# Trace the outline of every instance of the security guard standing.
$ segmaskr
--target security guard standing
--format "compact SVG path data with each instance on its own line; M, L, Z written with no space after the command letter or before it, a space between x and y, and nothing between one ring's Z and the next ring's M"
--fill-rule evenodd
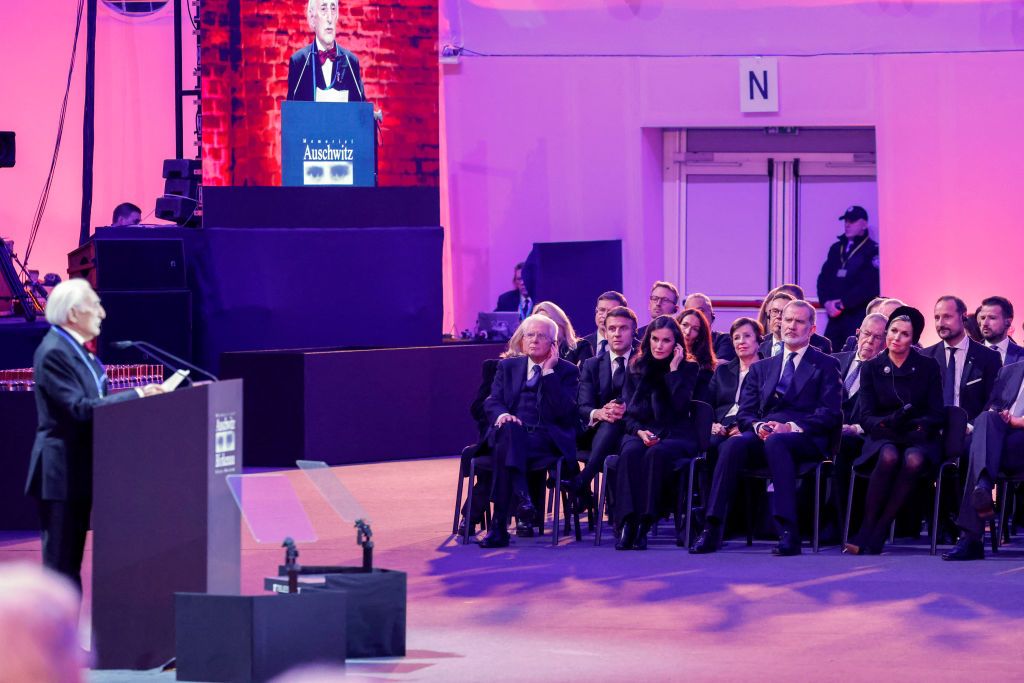
M864 207L853 205L838 219L844 221L844 232L830 248L817 280L817 294L825 309L829 318L825 334L831 341L834 348L841 349L849 336L854 334L865 313L865 307L880 292L878 243L870 238L868 230L868 215Z

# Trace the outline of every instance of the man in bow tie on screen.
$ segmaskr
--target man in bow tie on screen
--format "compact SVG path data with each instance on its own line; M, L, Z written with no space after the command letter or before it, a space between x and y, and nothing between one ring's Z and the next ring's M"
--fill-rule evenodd
M289 62L287 100L349 102L365 101L365 90L361 79L359 63L355 55L335 42L339 6L337 0L308 0L306 15L309 26L314 34L314 42L293 53Z

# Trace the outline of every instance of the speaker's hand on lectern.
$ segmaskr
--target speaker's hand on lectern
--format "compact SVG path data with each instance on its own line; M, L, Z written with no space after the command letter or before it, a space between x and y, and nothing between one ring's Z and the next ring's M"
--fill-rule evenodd
M162 386L158 384L149 384L141 387L143 397L153 396L166 393Z

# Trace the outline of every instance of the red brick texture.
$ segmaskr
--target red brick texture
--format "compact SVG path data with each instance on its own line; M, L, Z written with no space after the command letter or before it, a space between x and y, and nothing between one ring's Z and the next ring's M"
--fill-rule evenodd
M286 98L289 55L313 40L305 18L306 0L203 0L201 29L203 185L280 185L280 105ZM383 144L380 151L378 184L392 186L438 186L438 0L344 0L339 8L338 43L357 54L368 99L384 111Z

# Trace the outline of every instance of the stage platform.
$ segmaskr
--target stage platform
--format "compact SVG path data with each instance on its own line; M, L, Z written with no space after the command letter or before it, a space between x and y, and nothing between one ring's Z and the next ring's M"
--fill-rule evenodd
M457 461L451 458L341 467L335 470L343 483L362 501L373 523L376 565L409 572L408 657L390 660L349 660L347 679L387 681L720 681L1017 680L1024 662L1019 635L1024 629L1024 550L1019 539L992 560L954 565L928 555L926 544L897 547L883 556L862 558L841 555L835 547L793 558L772 558L767 542L747 548L743 541L730 541L722 553L691 557L668 538L654 539L648 552L616 552L608 542L596 549L589 534L581 545L567 538L555 549L547 537L515 541L511 548L491 551L457 545L450 536ZM333 512L296 473L299 494L312 516L320 541L300 546L303 564L354 563L359 557L350 524L336 523ZM281 561L279 544L258 544L243 530L243 592L260 594L262 578ZM0 544L0 561L39 560L38 540L8 535ZM91 682L173 681L171 672L92 672ZM88 583L91 550L87 550L85 576Z

